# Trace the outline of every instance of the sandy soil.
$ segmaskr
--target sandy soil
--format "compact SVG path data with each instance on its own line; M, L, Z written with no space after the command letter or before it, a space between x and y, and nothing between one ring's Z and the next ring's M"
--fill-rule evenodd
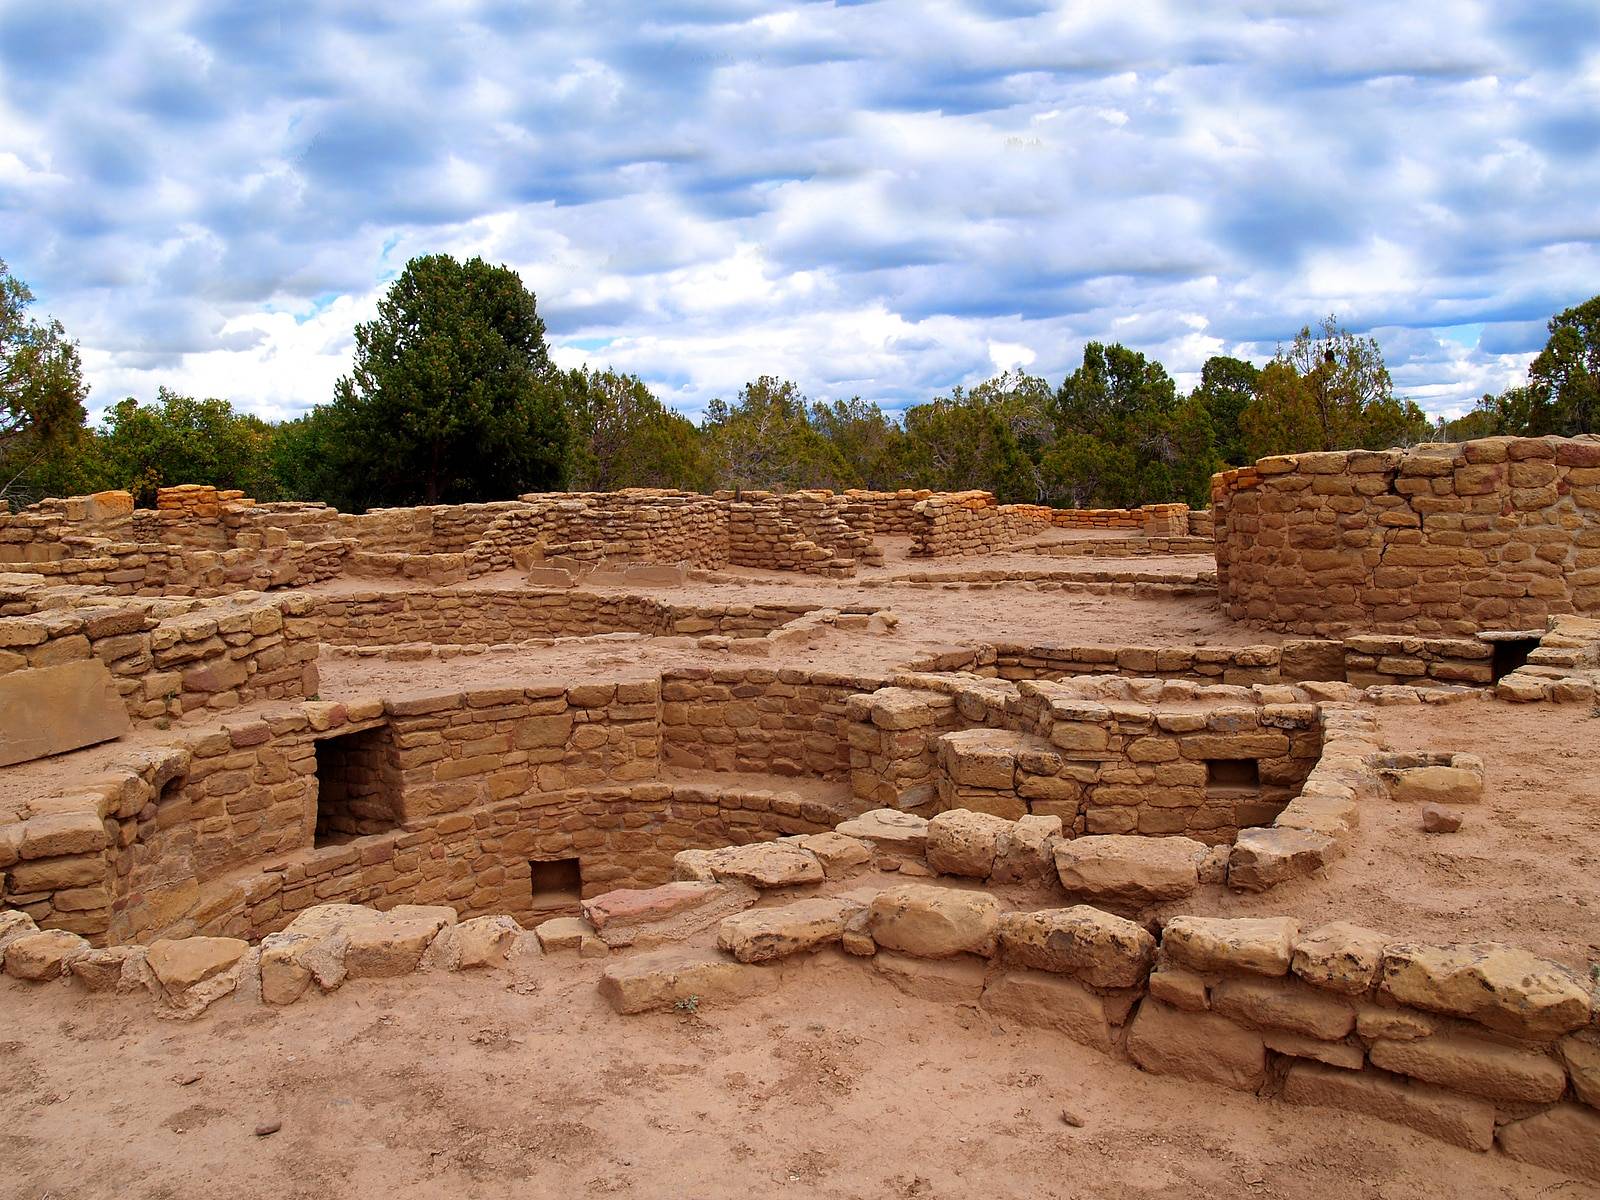
M1600 1190L1507 1160L1457 1149L1374 1120L1284 1105L1141 1072L1054 1035L1012 1027L974 1009L937 1005L899 995L863 965L828 956L792 968L780 990L736 1006L682 1015L615 1017L594 990L600 964L569 958L534 960L515 972L358 983L281 1011L221 1004L196 1025L160 1022L141 1003L1 982L0 1191L16 1200L170 1200L220 1195L286 1200L616 1196L635 1197L1022 1198L1148 1198L1195 1195L1332 1200L1422 1200L1600 1196ZM259 1138L255 1127L275 1121L282 1130Z
M1600 739L1600 719L1580 705L1514 705L1484 699L1443 706L1378 708L1382 734L1394 750L1468 751L1482 755L1486 772L1485 797L1456 834L1424 834L1417 806L1386 802L1363 810L1361 830L1350 853L1331 867L1324 878L1290 883L1256 897L1213 889L1168 907L1169 911L1245 915L1296 915L1308 923L1350 919L1404 937L1442 942L1502 940L1584 970L1600 961L1600 895L1595 874L1600 864L1600 775L1593 766Z

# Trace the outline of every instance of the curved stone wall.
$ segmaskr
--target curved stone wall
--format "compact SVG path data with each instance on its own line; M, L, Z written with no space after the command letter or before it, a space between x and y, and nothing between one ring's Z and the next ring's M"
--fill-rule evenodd
M1491 438L1456 444L1423 444L1407 450L1332 452L1273 457L1212 477L1219 593L1229 617L1269 628L1326 635L1352 631L1465 634L1491 628L1541 628L1552 614L1600 612L1600 438Z

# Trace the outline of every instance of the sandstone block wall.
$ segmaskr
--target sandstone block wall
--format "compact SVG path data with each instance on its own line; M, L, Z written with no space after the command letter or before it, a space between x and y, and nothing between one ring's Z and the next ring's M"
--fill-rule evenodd
M313 613L323 641L334 645L363 645L426 642L437 644L488 644L516 642L537 638L572 637L614 632L632 632L650 635L693 635L762 636L805 614L811 606L770 604L732 605L724 609L665 603L646 596L598 594L572 590L536 591L454 590L342 593L315 597Z
M120 599L28 584L13 590L0 585L0 596L26 597L27 614L0 617L0 674L92 658L105 662L133 720L147 723L201 709L227 709L266 699L299 699L316 693L318 637L309 598L298 596L270 597L245 592L221 602Z
M816 776L825 779L844 779L851 766L844 728L849 697L882 685L882 679L819 672L762 668L681 668L664 673L661 680L664 759L670 765L686 769Z
M1213 477L1213 498L1219 593L1231 617L1266 627L1321 634L1360 631L1437 635L1468 634L1482 629L1541 627L1550 615L1600 611L1600 437L1574 438L1492 438L1458 444L1421 445L1405 451L1317 453L1275 457Z
M992 553L1055 528L1140 531L1147 538L1169 540L1189 538L1188 506L1180 503L1146 505L1139 509L1066 510L1026 504L1000 505L990 492L937 493L913 505L912 556L941 557Z

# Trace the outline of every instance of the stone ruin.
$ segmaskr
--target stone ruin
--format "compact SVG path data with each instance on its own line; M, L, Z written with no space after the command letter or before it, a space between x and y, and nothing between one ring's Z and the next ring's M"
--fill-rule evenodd
M196 487L162 489L155 511L135 510L124 492L46 502L0 520L0 947L12 980L57 981L195 1018L219 1004L296 1004L358 980L501 966L522 954L605 960L598 987L619 1015L728 1003L795 982L816 955L845 956L913 997L979 1009L1145 1070L1390 1120L1453 1144L1600 1180L1600 1005L1591 976L1500 942L1443 945L1345 922L1185 913L1223 895L1264 895L1291 883L1331 894L1374 806L1416 804L1428 830L1470 821L1486 791L1480 753L1398 754L1380 740L1376 706L1463 702L1595 705L1600 672L1600 439L1500 439L1389 452L1287 455L1216 476L1210 513L1174 505L1082 512L996 504L986 493L686 493L646 490L348 514ZM896 587L999 593L1009 588L1218 604L1234 621L1275 635L1258 645L992 643L909 653L887 667L827 671L785 661L819 632L894 640ZM600 653L624 640L684 661L602 677L473 681L465 665L547 650ZM463 683L322 697L324 676L347 665L448 660L463 664ZM774 571L836 597L739 600L741 587ZM1052 566L1051 559L1160 559L1160 571ZM1205 551L1217 568L1170 561Z

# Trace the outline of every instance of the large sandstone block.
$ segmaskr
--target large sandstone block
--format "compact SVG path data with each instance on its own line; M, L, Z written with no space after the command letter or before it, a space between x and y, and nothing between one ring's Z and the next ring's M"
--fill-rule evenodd
M1290 918L1211 918L1180 916L1168 921L1162 932L1163 951L1177 962L1200 972L1243 971L1266 976L1281 976L1288 972L1298 922Z
M674 948L632 956L606 966L598 986L601 994L618 1014L632 1014L669 1009L679 1004L694 1005L728 1002L749 997L776 985L777 972L699 951Z
M998 851L999 839L1010 830L1013 823L992 814L955 809L935 815L928 823L926 853L928 865L939 873L985 879L991 874Z
M648 889L621 889L583 901L583 914L608 947L616 947L684 940L698 932L713 927L724 918L755 903L759 894L754 888L736 882L676 881Z
M15 978L33 981L56 979L67 973L74 961L90 951L89 943L80 936L63 930L55 929L41 932L24 933L9 942L4 949L4 972Z
M894 809L874 809L840 824L835 828L838 833L865 841L874 846L879 853L894 857L921 859L925 854L929 821L925 818Z
M974 1005L979 1002L984 987L987 965L985 961L967 956L935 960L883 951L876 954L872 960L874 970L899 991L915 998L942 1004Z
M354 926L346 931L348 942L344 961L347 979L386 978L408 974L416 969L424 952L440 930L455 920L454 910L446 908L430 910L430 906L400 906L384 915L383 920Z
M1287 1103L1326 1107L1362 1114L1406 1126L1443 1141L1473 1150L1487 1151L1493 1143L1495 1128L1495 1107L1483 1101L1423 1084L1412 1083L1372 1071L1354 1072L1311 1062L1297 1062L1289 1067L1280 1096Z
M157 979L171 994L178 995L233 966L250 947L242 939L211 937L190 937L181 939L161 939L149 946L146 961Z
M735 881L761 889L772 889L822 883L826 875L818 858L808 850L790 843L768 842L720 849L712 852L706 862L717 881Z
M1541 1113L1503 1126L1498 1133L1501 1150L1510 1157L1566 1175L1600 1181L1600 1114L1580 1105L1559 1104Z
M1092 835L1059 842L1054 849L1056 868L1062 885L1070 894L1125 906L1141 906L1191 895L1199 883L1199 865L1210 849L1203 843L1184 837L1154 837L1111 835Z
M1283 980L1236 976L1223 979L1211 992L1211 1008L1220 1014L1253 1027L1281 1029L1326 1041L1336 1041L1348 1035L1355 1027L1355 1009L1348 1003L1300 983Z
M1227 883L1233 889L1247 891L1264 891L1288 881L1313 875L1323 869L1339 853L1335 839L1322 832L1275 825L1242 830L1228 854Z
M998 931L1000 953L1007 961L1044 971L1075 976L1094 986L1115 988L1139 986L1148 974L1156 949L1155 939L1139 924L1083 904L1063 909L1003 913Z
M1055 877L1053 852L1054 844L1062 838L1063 821L1060 816L1029 815L1010 823L997 840L996 854L990 877L994 883L1032 883Z
M1475 803L1482 799L1483 778L1475 772L1451 766L1431 765L1403 770L1390 789L1392 797L1395 801L1452 805Z
M9 672L0 676L0 766L29 761L117 738L130 728L130 719L107 666L96 657L53 666Z
M849 837L835 831L828 831L816 834L797 835L787 840L816 856L828 879L843 878L866 866L872 860L873 850L869 844L857 838Z
M1433 946L1400 942L1387 947L1382 960L1380 989L1397 1001L1429 1011L1470 1018L1497 1031L1530 1038L1551 1038L1583 1026L1590 1020L1590 992L1570 969L1516 948L1497 943Z
M874 941L880 946L918 957L942 958L966 952L986 956L994 952L1000 917L999 901L984 893L936 886L912 884L895 887L880 893L869 905L868 930Z
M488 915L458 923L445 925L432 940L423 956L423 965L431 969L454 971L481 968L494 969L505 964L518 937L524 931L515 919L506 915Z
M986 1010L1028 1026L1054 1030L1081 1044L1109 1053L1111 1049L1111 1030L1101 998L1074 980L1057 975L1027 971L1005 973L987 985L981 996L981 1004Z
M1369 1050L1372 1063L1383 1069L1490 1099L1547 1103L1559 1099L1566 1086L1566 1073L1560 1063L1547 1056L1471 1037L1437 1034L1428 1038L1402 1041L1376 1040Z
M1352 995L1364 994L1376 978L1388 939L1381 933L1346 922L1332 922L1295 939L1291 966L1295 975L1321 988Z
M1151 1073L1172 1075L1246 1091L1256 1091L1266 1080L1266 1047L1260 1034L1209 1012L1184 1012L1146 998L1129 1028L1126 1049L1135 1063Z
M718 946L743 963L761 962L815 950L841 939L847 920L866 906L859 900L831 898L810 898L780 907L748 910L722 920L718 930Z

